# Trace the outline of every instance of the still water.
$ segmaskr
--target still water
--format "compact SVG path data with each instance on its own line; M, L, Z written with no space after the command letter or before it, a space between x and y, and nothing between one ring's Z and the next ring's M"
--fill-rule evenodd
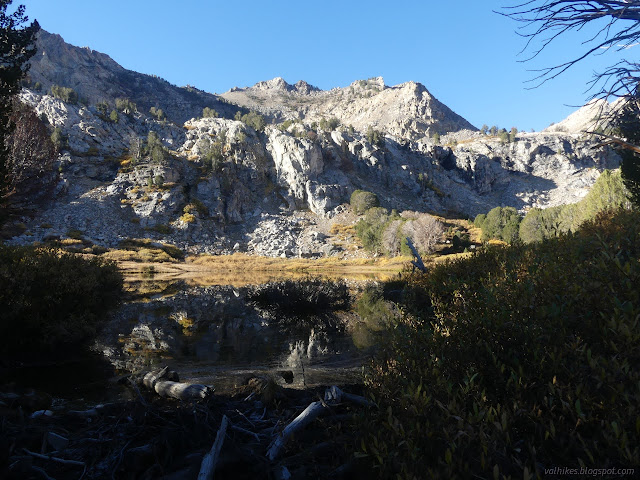
M116 367L124 371L141 370L168 365L179 373L182 381L213 385L218 393L228 393L254 375L273 377L279 384L297 388L334 384L342 385L362 382L362 368L371 352L363 347L358 316L349 308L328 309L318 303L318 311L283 313L272 305L258 304L252 300L256 291L285 280L304 282L309 279L308 275L289 273L259 273L238 275L211 273L156 273L148 271L128 273L125 283L131 297L117 312L99 340L99 347ZM345 282L352 301L365 283L392 278L396 273L387 271L359 271L350 273L326 272L321 277L330 282Z

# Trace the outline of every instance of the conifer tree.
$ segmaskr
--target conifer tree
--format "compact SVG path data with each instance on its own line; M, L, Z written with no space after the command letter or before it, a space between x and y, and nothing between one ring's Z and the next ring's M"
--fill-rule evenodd
M12 97L20 91L21 81L28 71L28 60L36 53L35 42L35 37L40 28L39 24L35 21L27 26L28 18L25 14L25 8L22 4L11 14L7 14L7 9L13 0L0 0L0 197L4 197L7 187L8 163L9 147L7 143L10 134L14 127L10 119L13 109Z

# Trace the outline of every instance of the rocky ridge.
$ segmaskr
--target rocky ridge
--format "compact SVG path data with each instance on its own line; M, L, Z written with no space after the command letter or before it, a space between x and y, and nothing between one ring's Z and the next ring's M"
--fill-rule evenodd
M37 46L37 54L30 61L29 79L32 85L39 83L43 92L48 92L53 84L74 89L82 101L91 104L103 101L113 104L116 98L127 98L136 103L140 112L147 113L151 107L162 108L168 119L180 125L191 118L200 115L205 107L213 108L221 114L232 117L239 108L229 104L219 97L190 86L178 87L157 76L143 74L125 69L107 55L93 50L87 47L76 47L65 42L60 36L42 30L38 33Z

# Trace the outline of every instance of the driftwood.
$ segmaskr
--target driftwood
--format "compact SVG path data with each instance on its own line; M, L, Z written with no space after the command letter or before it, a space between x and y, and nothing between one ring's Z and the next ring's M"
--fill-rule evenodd
M270 461L274 461L278 457L288 440L293 434L302 429L316 418L329 407L322 401L317 401L311 403L304 411L293 420L271 444L267 452L267 457Z
M344 392L337 386L332 386L325 391L325 402L329 403L333 402L335 403L339 403L343 401L346 401L360 405L365 407L372 406L372 403L362 396L351 394Z
M85 467L86 465L84 462L72 460L65 459L48 455L40 454L31 451L26 449L23 449L25 453L34 457L45 460L49 460L58 463L68 465L80 466Z
M169 397L181 400L199 399L207 399L213 392L213 388L205 385L181 383L178 380L177 372L169 371L167 366L161 370L147 373L142 379L142 384L149 389L154 391L159 395L165 397Z
M406 237L406 243L412 252L415 259L410 262L416 268L425 273L427 270L420 255L409 237Z
M215 441L210 451L205 456L202 461L201 468L198 476L198 480L209 480L213 479L215 469L217 462L224 440L228 423L228 419L225 414L222 419L221 425L217 433Z
M267 457L270 461L274 461L280 454L289 438L297 432L305 427L321 414L328 410L329 405L334 405L344 400L352 402L362 406L369 406L372 404L363 397L356 395L348 394L344 392L336 386L332 386L325 391L325 400L313 402L287 426L282 432L271 444L267 452Z

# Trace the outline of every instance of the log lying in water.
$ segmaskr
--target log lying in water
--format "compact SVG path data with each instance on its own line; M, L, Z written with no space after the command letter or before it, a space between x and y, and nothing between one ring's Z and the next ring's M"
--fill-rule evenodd
M213 392L213 388L209 386L200 384L189 384L180 382L177 373L173 371L169 371L168 367L164 367L163 369L147 373L142 379L142 384L147 388L154 391L161 396L174 398L179 400L204 399L208 398Z

